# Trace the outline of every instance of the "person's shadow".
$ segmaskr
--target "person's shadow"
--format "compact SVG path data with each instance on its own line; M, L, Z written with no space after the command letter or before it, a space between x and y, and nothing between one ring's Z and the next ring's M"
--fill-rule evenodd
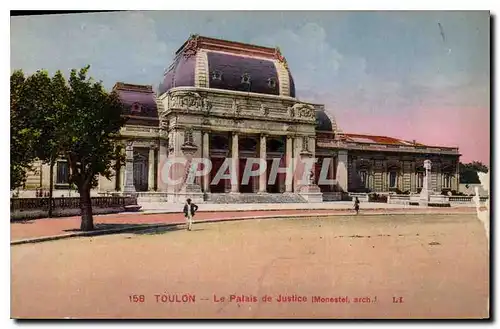
M132 232L133 233L139 235L158 235L167 233L171 232L180 231L186 230L185 223L180 225L163 227L151 228L143 230ZM193 227L191 231L188 232L194 232L201 231L205 230L203 228L199 228Z

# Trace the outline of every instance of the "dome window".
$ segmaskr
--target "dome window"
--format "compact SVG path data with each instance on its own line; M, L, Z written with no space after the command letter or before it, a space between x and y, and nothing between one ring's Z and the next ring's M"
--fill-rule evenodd
M222 79L222 72L218 71L213 71L211 77L213 82L214 81L221 81Z
M267 81L268 86L273 89L276 88L276 79L274 78L269 78Z
M241 83L244 84L249 84L251 83L251 79L250 74L246 73L242 75Z
M131 107L131 112L134 113L140 113L142 112L142 108L141 104L137 103L134 103Z

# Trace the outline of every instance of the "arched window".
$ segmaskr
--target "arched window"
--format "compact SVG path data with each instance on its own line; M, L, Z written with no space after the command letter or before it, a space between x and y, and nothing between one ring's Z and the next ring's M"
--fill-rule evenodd
M421 188L423 187L424 173L423 171L419 171L418 173L417 171L417 188Z
M269 78L267 82L270 89L271 88L273 89L276 88L276 79L274 78Z
M212 81L221 81L222 79L222 73L223 72L219 71L216 70L212 72L211 77Z
M69 166L67 161L57 161L56 166L56 184L69 184Z
M251 79L250 74L246 73L242 75L241 83L244 84L249 84L251 83Z
M449 173L444 173L443 176L443 188L451 188L451 174Z
M393 170L389 172L389 188L396 188L397 186L397 172Z
M239 91L243 91L250 92L251 90L251 78L249 73L246 73L241 76L241 84L240 86L241 90Z
M359 173L360 180L363 187L368 187L368 174L366 170L360 170Z

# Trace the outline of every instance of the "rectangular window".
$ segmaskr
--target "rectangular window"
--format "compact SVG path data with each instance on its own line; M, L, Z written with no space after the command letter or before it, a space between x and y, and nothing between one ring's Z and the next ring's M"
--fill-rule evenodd
M395 171L391 171L390 173L389 171L389 187L392 188L396 188L397 186L397 173Z
M450 188L451 186L451 175L449 174L444 174L443 185L444 188Z
M421 188L423 187L424 173L422 172L418 172L417 175L417 188Z
M69 184L69 167L68 162L64 161L57 161L56 166L56 184Z
M121 164L118 160L117 163L115 165L115 191L120 191L121 189Z
M368 184L367 179L368 175L367 177L367 172L363 170L364 171L360 171L359 174L362 186L365 187L367 187Z

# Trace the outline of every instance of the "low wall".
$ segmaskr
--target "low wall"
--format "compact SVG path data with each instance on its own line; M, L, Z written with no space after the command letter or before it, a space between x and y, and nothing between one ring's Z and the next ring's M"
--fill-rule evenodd
M11 198L11 204L10 211L11 221L33 219L44 218L48 216L49 198ZM137 205L137 198L133 197L92 197L91 199L93 214L105 214L122 212L126 210L125 206ZM53 217L57 217L76 216L81 214L80 205L80 198L52 198L53 212Z
M451 204L469 204L473 203L473 196L446 196L438 194L438 195L431 195L431 201L435 201L435 203L449 202ZM409 204L418 203L420 199L419 194L404 195L390 194L386 194L387 199L387 203L392 204L403 204L407 205ZM385 200L372 200L369 193L349 193L349 197L353 199L357 196L360 202L382 202ZM481 196L479 201L484 202L490 198L487 196ZM382 194L378 195L382 197Z
M333 201L342 201L342 193L340 192L324 192L323 195L323 200L324 202Z
M430 195L431 201L435 201L437 203L445 202L449 202L451 204L469 204L473 203L473 196L454 196L434 195ZM418 194L414 194L412 195L390 195L388 198L388 203L395 204L401 204L418 203L420 198ZM480 197L480 201L484 202L488 200L488 197Z
M387 203L392 204L402 204L409 205L411 200L413 199L413 196L407 195L388 195L387 199Z
M369 197L368 193L357 193L349 192L349 194L348 194L351 199L350 201L354 200L357 197L360 202L369 202Z
M461 204L468 204L473 202L473 196L451 196L449 197L450 203ZM480 202L486 202L489 198L490 197L484 196L480 196Z

